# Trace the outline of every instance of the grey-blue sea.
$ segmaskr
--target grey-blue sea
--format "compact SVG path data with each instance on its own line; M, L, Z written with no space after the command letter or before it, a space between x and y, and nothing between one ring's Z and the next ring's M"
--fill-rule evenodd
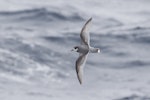
M150 100L150 0L69 0L1 0L0 3L0 100ZM91 46L97 47L101 49L101 54L89 54L84 70L83 83L84 84L80 85L77 78L75 68L75 62L78 57L78 54L70 51L74 46L80 44L80 37L79 35L82 27L87 20L92 17L93 19L90 29L91 41Z

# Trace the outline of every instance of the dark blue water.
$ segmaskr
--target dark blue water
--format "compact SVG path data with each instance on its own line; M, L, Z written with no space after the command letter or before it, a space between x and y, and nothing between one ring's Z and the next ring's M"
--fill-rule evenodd
M129 1L131 0L123 1L124 0L116 1L100 1L96 0L92 1L61 1L51 2L47 0L43 1L37 1L33 0L29 1L17 1L9 0L7 1L1 0L0 21L0 86L0 99L5 100L11 99L12 100L61 100L101 100L150 100L150 80L149 76L150 64L150 22L150 9L150 2L147 0L139 1L141 0ZM76 76L75 66L75 62L78 57L78 54L70 51L74 46L80 44L80 36L79 36L81 29L84 24L92 16L92 27L90 27L91 42L91 46L97 47L101 49L101 54L89 54L87 62L84 71L84 78L82 86L79 83ZM10 8L4 7L9 4Z

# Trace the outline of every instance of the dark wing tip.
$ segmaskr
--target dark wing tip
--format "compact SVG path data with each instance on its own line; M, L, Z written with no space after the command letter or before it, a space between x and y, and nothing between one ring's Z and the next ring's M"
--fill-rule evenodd
M86 24L90 22L91 20L92 22L92 16L87 22Z
M79 81L80 84L82 84L82 77L81 68L80 70L77 63L76 65L76 69L77 77Z
M85 24L82 30L86 27L86 25L92 21L92 16Z
M78 74L78 79L81 86L82 82L82 77L81 79L82 75L81 77L78 73L77 76Z
M80 85L82 85L82 83L83 82L79 81Z
M82 83L82 77L81 73L77 70L76 69L77 73L77 77L81 86Z
M92 16L89 20L90 22L92 20Z

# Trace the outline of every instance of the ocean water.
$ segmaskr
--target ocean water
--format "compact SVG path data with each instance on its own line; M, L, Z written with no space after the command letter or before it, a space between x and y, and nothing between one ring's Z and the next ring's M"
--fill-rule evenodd
M0 100L150 100L150 26L150 0L77 0L68 1L60 0L54 0L56 1L48 0L1 0L0 3ZM76 76L75 66L75 62L78 57L78 54L70 51L74 46L79 44L80 39L79 35L82 27L84 24L91 16L93 18L92 25L90 29L91 33L91 45L101 49L101 54L89 54L87 62L84 71L84 77L83 84L80 85Z

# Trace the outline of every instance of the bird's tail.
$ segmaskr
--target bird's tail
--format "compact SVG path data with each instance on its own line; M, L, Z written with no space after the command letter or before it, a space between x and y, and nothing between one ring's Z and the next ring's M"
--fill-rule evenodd
M93 53L100 53L100 49L98 48L90 47L90 52Z

